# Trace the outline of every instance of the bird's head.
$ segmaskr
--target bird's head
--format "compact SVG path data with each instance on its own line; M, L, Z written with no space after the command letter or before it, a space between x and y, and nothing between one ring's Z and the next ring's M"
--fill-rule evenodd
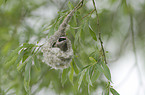
M67 38L65 37L60 37L57 41L54 46L60 48L60 50L65 51L69 50L68 49L67 42Z

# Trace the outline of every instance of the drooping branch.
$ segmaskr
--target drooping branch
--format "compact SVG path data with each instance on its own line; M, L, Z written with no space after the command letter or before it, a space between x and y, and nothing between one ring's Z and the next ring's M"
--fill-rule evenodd
M84 0L82 0L75 6L77 7L73 7L75 8L71 11L70 12L65 18L61 24L58 29L58 31L56 31L52 37L49 38L52 39L48 42L51 44L50 46L54 45L53 44L59 37L64 36L66 35L66 31L65 31L67 26L73 15L76 11L77 10L82 7L83 3Z
M42 48L42 50L44 58L44 62L53 68L58 69L62 69L66 68L70 66L70 63L72 59L73 53L72 44L71 46L71 42L66 36L65 38L66 34L65 31L68 23L75 12L77 10L82 6L83 2L83 0L80 1L82 2L79 2L77 6L71 11L70 12L65 18L60 26L59 25L58 31L55 32L54 35L51 36L47 41Z
M83 19L91 14L96 10L94 8L93 10L83 17L81 18Z
M100 26L99 21L99 17L96 7L95 2L96 1L92 0L93 1L93 5L96 13L97 19L97 27L99 34L99 39L101 46L102 51L105 63L107 64L105 52L103 45L103 43L101 35Z

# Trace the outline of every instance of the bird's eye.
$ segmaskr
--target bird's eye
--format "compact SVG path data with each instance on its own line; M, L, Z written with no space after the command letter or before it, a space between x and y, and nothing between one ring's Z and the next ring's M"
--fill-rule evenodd
M66 37L60 37L58 41L60 42L66 40Z

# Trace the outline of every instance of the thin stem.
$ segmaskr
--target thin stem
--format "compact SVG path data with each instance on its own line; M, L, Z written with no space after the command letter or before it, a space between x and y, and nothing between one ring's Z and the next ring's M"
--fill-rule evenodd
M96 13L97 19L97 27L99 34L99 39L101 46L102 51L105 63L107 64L105 52L103 45L103 42L101 37L100 26L99 21L99 17L96 7L95 2L96 1L92 0L93 1L93 5Z
M95 10L94 8L93 10L83 17L81 18L83 19L94 12Z
M49 42L51 48L52 47L54 43L58 38L62 36L66 36L66 32L65 31L67 26L73 15L77 10L83 6L83 1L85 0L81 0L76 6L74 9L69 12L69 14L68 14L60 25L58 29L59 30L55 32L54 35L49 38Z

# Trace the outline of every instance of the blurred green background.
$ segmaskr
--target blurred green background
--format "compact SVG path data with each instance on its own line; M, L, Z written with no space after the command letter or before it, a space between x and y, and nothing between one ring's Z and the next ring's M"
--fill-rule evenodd
M92 57L96 60L102 60L99 62L103 62L103 58L101 56L101 48L99 40L95 41L92 36L89 26L91 27L93 32L98 39L97 20L95 12L90 12L94 10L92 0L84 0L84 4L82 8L77 11L70 22L67 31L67 36L71 41L73 46L74 54L73 62L71 63L71 67L62 71L63 70L58 70L52 69L42 61L43 57L41 52L33 53L34 48L39 50L39 47L32 45L41 45L45 42L45 38L50 37L58 28L63 19L66 15L78 2L78 0L0 0L0 95L27 95L28 93L34 95L53 95L51 94L58 95L89 95L98 95L105 94L107 90L107 85L111 85L108 82L109 79L106 79L102 73L98 73L98 71L94 71L94 67L87 68L84 75L81 73L80 75L81 70L86 66L91 63L88 57ZM145 87L144 77L145 69L144 71L145 65L145 47L145 0L96 0L96 3L99 16L101 34L103 43L107 58L109 68L119 68L115 63L119 60L121 56L130 53L132 56L133 61L127 63L132 63L133 67L137 69L138 79L142 85L141 87ZM28 75L30 79L27 81L25 80L27 68L27 65L18 70L18 62L24 62L28 58L33 55L31 66L31 74ZM87 76L87 72L94 86L87 85L89 84ZM23 43L27 43L29 48L25 47L18 49ZM21 49L25 51L22 59L20 60ZM92 80L93 73L96 80ZM131 73L133 68L127 72ZM138 95L143 95L144 91ZM132 94L123 94L126 95L134 95ZM122 68L127 68L128 65ZM127 80L127 75L124 79ZM112 80L116 81L115 80L114 76ZM78 81L82 82L80 85ZM78 88L79 84L80 86L79 91ZM36 61L39 64L35 64ZM81 75L83 76L81 81ZM29 88L29 91L25 90ZM117 89L122 93L121 90ZM12 51L17 51L17 53Z

